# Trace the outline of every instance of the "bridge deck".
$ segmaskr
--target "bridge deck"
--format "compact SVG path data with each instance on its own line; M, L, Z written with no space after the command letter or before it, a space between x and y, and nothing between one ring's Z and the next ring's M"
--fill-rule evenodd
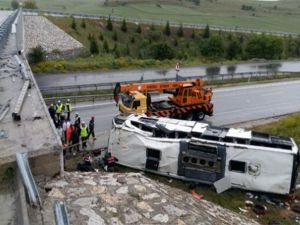
M10 104L8 111L0 122L0 165L15 161L15 154L19 151L28 151L30 157L53 153L57 150L61 148L61 143L47 113L47 109L44 104L31 71L26 60L24 60L26 67L27 74L31 79L31 87L28 91L25 97L25 100L20 113L21 119L20 121L14 121L12 115L17 100L24 83L21 74L19 65L13 55L16 51L16 38L14 34L10 34L6 48L1 54L0 59L0 120L1 118L1 111L5 110L5 105ZM0 20L4 18L4 16L0 16Z

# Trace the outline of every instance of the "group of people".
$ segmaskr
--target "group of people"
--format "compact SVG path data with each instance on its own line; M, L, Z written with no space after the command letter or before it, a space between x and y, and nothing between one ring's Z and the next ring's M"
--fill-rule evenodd
M72 106L70 100L71 99L67 99L66 103L63 104L59 99L56 104L51 104L49 107L49 113L52 119L60 137L65 147L65 153L68 149L70 153L71 152L75 153L80 151L80 140L82 145L81 149L83 150L87 148L87 141L91 136L94 142L96 139L94 129L95 122L95 118L93 115L91 118L88 125L83 121L81 119L78 113L75 114L74 122L71 124L71 118Z
M120 160L114 156L112 156L110 152L107 152L103 158L102 159L101 154L97 157L93 158L90 153L89 154L88 152L84 154L83 159L83 163L78 163L77 168L80 171L87 172L91 171L95 171L95 167L99 166L103 168L105 171L110 172L114 172L115 170L116 163Z

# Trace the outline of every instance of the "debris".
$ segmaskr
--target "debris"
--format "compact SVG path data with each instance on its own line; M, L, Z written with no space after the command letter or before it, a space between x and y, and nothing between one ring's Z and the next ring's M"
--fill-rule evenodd
M253 208L253 210L256 214L261 215L265 214L267 210L267 207L264 205L260 203L256 203Z
M225 177L217 181L213 184L216 189L216 190L218 194L223 192L231 188L231 182L229 178Z
M254 205L253 201L247 200L246 199L245 204L247 207L253 207Z
M194 197L198 199L203 199L204 197L204 195L201 195L197 193L193 190L192 192L191 192Z
M254 195L252 193L248 192L245 194L246 198L251 199L255 198L254 197Z
M0 139L5 138L7 138L8 137L5 131L6 130L1 129L0 132Z
M291 205L291 207L292 211L299 213L300 213L300 204L299 203L295 203Z
M248 211L248 210L238 207L241 212L243 213L247 213Z

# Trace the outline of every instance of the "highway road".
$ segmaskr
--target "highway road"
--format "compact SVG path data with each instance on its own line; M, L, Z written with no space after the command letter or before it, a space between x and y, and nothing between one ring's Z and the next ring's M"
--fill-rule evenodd
M214 116L207 119L209 121L214 125L228 125L236 123L278 116L300 111L300 80L295 81L289 81L272 83L233 87L214 89L214 93L213 100L215 105ZM111 128L111 122L113 117L119 112L114 102L103 102L98 104L90 105L86 107L81 106L76 109L84 120L88 121L90 116L95 115L96 119L95 128L97 132L107 130Z
M81 73L59 74L46 74L36 75L35 77L40 89L48 87L56 87L72 85L78 85L102 83L114 83L117 81L130 81L143 79L144 80L150 80L168 78L176 78L175 64L174 68L164 69L131 70L118 70L107 72L87 72ZM200 66L194 67L182 67L179 73L180 76L185 77L198 76L202 77L208 74L222 74L258 72L300 72L300 61L281 61L277 62L253 63L230 65Z

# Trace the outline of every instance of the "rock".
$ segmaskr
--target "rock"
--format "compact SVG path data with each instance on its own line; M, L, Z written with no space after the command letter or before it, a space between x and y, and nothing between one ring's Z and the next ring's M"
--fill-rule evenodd
M123 223L116 217L112 217L111 220L110 224L113 225L123 225Z
M169 218L167 214L159 214L155 215L152 219L160 223L167 223L169 220Z
M150 212L154 211L151 206L147 203L143 201L137 203L137 207L142 210L144 210Z
M97 206L98 199L96 198L98 197L83 197L85 198L80 198L74 201L73 204L78 205L83 207L86 206L92 208L96 206Z
M117 209L114 207L108 207L110 206L106 207L106 210L112 213L116 213L115 214L117 213Z
M80 214L87 216L88 216L88 220L87 224L90 225L106 225L106 224L102 217L101 216L96 214L95 211L89 208L83 208L80 210Z
M141 185L134 185L134 189L135 187L136 191L141 192L145 192L147 190L145 186Z
M124 186L116 190L116 193L119 194L127 194L128 192L128 186Z
M84 184L86 184L94 186L97 184L92 180L86 180L85 179Z
M142 196L142 199L145 200L150 200L156 198L160 198L160 195L156 193L152 193L147 195Z
M67 182L63 180L56 180L58 181L48 183L45 185L45 189L46 188L50 189L54 187L60 188L64 187L68 185L68 182Z
M55 198L60 198L61 199L65 198L65 194L64 196L61 191L59 189L55 188L53 188L49 193L48 195Z
M124 211L125 223L128 224L137 223L142 217L142 216L133 210L128 208L127 207Z
M168 206L163 206L163 207L169 215L172 215L180 217L186 215L187 213L186 211L178 208L173 205L166 205Z

